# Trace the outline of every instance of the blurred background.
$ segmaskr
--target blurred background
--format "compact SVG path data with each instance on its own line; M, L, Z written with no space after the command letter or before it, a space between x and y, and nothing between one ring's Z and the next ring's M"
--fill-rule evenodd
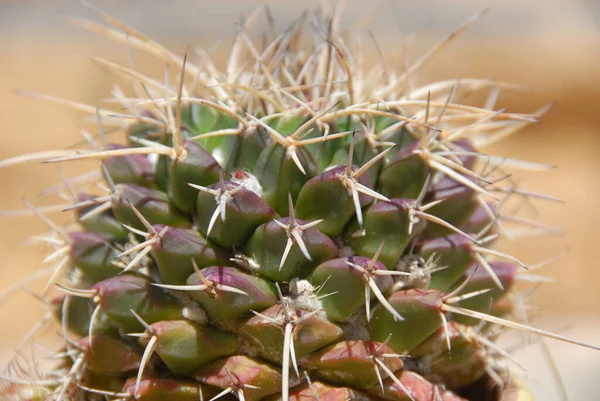
M528 217L565 230L565 235L507 243L504 248L532 265L541 262L568 248L570 253L540 270L540 274L555 277L558 283L544 285L535 292L531 304L536 306L534 325L600 345L600 264L597 253L600 248L600 36L600 3L593 0L490 0L348 1L342 25L346 26L372 12L375 18L369 26L392 66L401 69L402 40L413 60L472 15L490 6L490 12L432 60L419 74L419 82L460 77L493 78L525 85L531 91L517 95L501 95L499 105L515 112L531 112L551 102L554 106L542 122L489 149L490 153L557 165L550 173L521 173L521 187L562 198L566 204L537 201ZM78 130L84 118L78 113L14 94L16 88L54 95L94 105L107 95L114 79L91 62L88 57L97 56L124 63L127 56L124 47L87 33L67 22L72 15L97 20L93 14L72 0L0 0L0 159L46 149L60 149L82 139ZM198 44L208 49L220 39L231 40L237 21L263 3L268 3L277 19L277 28L285 28L302 10L315 6L317 1L191 0L96 0L92 3L182 54ZM36 218L4 218L0 220L0 291L39 268L43 254L22 245L27 237L44 228ZM600 354L570 345L547 341L572 400L596 400L600 389L597 373L600 366ZM60 180L55 168L32 163L0 170L0 210L22 208L21 195L33 200L43 188ZM20 291L0 300L0 362L4 362L32 323L45 313L31 295ZM531 345L515 353L529 370L524 374L540 400L561 400L558 383L544 363L539 345ZM137 53L133 55L137 68L160 74L164 67ZM229 49L226 41L212 50L217 58Z

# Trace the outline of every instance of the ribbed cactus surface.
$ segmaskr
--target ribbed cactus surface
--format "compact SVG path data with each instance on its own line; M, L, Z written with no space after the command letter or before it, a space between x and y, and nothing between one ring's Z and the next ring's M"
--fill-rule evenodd
M546 166L486 155L481 148L537 120L539 116L493 110L498 91L515 89L511 84L488 80L443 81L416 88L412 77L433 51L398 73L379 65L370 70L375 44L354 29L340 30L337 15L322 10L302 17L280 35L269 30L256 42L247 35L252 18L240 24L228 59L221 68L203 50L184 59L101 12L111 27L84 21L84 27L160 57L178 75L150 78L132 69L102 60L96 62L124 78L132 90L114 89L110 102L120 104L119 112L73 105L97 118L99 136L88 135L90 149L56 151L55 163L84 159L98 160L99 173L67 185L73 196L74 223L47 236L57 265L49 284L61 292L49 301L65 341L58 371L7 391L30 400L136 399L144 401L183 401L231 399L246 401L339 400L441 401L523 399L525 392L509 383L507 371L496 362L506 355L494 342L498 325L521 329L526 326L503 319L514 312L513 285L526 266L521 261L496 249L497 240L504 235L502 207L508 196L536 197L518 188L507 172L514 167L542 169ZM465 96L475 92L490 93L484 105L467 105Z

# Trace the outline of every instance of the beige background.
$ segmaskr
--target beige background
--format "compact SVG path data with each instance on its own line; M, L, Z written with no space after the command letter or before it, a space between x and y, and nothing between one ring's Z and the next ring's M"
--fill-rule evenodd
M530 112L550 101L556 105L542 122L494 148L494 153L558 165L552 172L523 174L522 187L560 197L566 201L566 205L538 202L539 216L528 216L565 229L566 236L523 241L505 247L532 265L570 247L569 255L543 269L543 274L557 278L557 284L546 284L536 292L533 303L538 306L536 325L600 345L600 265L598 258L600 231L600 41L598 6L584 1L441 1L407 2L349 2L348 20L367 13L372 6L388 6L373 25L373 30L384 48L392 54L399 52L399 33L406 35L414 31L421 40L410 40L409 50L414 57L470 15L491 4L492 11L471 30L440 54L421 73L422 83L431 79L466 77L492 77L528 85L532 90L530 94L501 98L501 106L508 106L511 111ZM79 140L78 128L83 118L76 113L15 95L12 88L25 89L95 104L109 92L111 79L88 60L92 54L123 62L124 52L121 46L101 40L67 25L64 16L73 15L91 17L90 13L68 0L0 2L0 159L32 151L63 148ZM106 0L95 3L127 22L182 51L197 43L208 45L219 37L230 38L234 21L258 5L257 1L175 1L168 7L165 2L133 0L116 2ZM39 268L41 253L21 245L27 236L44 228L35 218L0 218L0 290ZM571 346L549 342L573 400L593 400L600 388L596 375L600 365L600 355ZM32 164L0 170L0 209L22 208L21 195L33 200L42 188L60 179L54 168ZM18 293L0 300L0 362L40 314L37 302L28 294ZM526 365L531 366L532 385L545 401L560 399L546 368L535 360L542 357L534 346L522 354ZM271 2L275 14L282 16L282 26L304 5L281 0ZM146 67L146 58L136 55L136 63L146 69L157 72L164 66Z

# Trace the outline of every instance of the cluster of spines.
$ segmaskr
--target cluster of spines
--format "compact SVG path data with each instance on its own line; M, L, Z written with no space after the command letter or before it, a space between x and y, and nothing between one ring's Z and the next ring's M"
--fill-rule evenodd
M131 69L103 60L95 60L133 83L133 98L116 89L113 97L130 115L64 101L59 102L97 116L101 141L94 149L47 152L0 162L1 166L36 159L52 162L99 158L109 196L81 195L70 205L84 231L67 233L47 220L58 235L44 238L57 247L46 261L58 261L43 297L53 284L66 294L52 302L67 340L65 378L39 379L40 387L59 400L82 393L153 399L170 394L177 399L234 395L243 400L254 401L266 396L346 399L378 396L389 400L460 399L440 388L462 389L486 373L500 385L505 382L493 359L509 356L486 338L495 336L486 327L468 328L480 320L566 340L571 340L499 318L514 307L506 296L524 263L489 247L501 234L510 235L501 223L497 195L543 196L500 184L506 181L504 166L543 169L548 166L485 155L475 150L538 120L539 116L491 111L498 91L510 85L486 80L462 80L466 89L493 88L485 108L457 104L457 82L439 82L414 90L402 85L441 45L399 76L387 74L386 81L373 84L336 29L337 14L328 20L318 13L312 54L301 51L301 20L259 51L248 38L246 23L240 26L225 72L219 72L205 52L200 66L193 65L107 15L99 13L121 32L84 21L84 27L164 58L182 70L177 87L151 79ZM107 144L104 126L123 126L123 119L136 122L127 126L127 146ZM120 391L106 377L122 377L138 370ZM155 353L161 358L152 376L144 375ZM487 254L508 259L508 263L487 261ZM187 74L195 81L191 88L183 85ZM159 377L167 372L187 380ZM252 62L240 61L245 51ZM69 332L84 338L71 341ZM66 283L57 281L67 272Z

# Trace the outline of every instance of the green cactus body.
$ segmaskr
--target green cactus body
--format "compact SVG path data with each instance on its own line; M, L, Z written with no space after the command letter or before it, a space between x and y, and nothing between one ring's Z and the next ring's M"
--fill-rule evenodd
M502 356L492 347L489 327L479 327L481 321L515 327L501 317L511 313L510 292L521 268L518 261L492 248L501 232L495 224L501 205L494 196L513 189L499 170L480 177L481 167L499 166L498 159L485 159L475 147L506 126L498 122L537 121L538 116L497 112L472 105L454 104L452 85L441 83L408 92L401 75L368 85L352 41L345 42L334 17L316 12L313 47L302 40L302 19L259 51L239 32L227 67L221 71L207 59L200 63L182 59L131 30L129 45L163 55L170 65L181 67L180 81L169 87L134 74L134 81L146 80L148 100L126 99L123 108L139 103L123 123L125 145L114 144L101 151L79 149L51 162L88 158L104 160L101 178L110 195L79 194L74 204L76 229L70 229L65 241L52 239L62 268L53 278L65 294L50 303L67 336L82 338L66 342L65 380L46 379L46 400L68 401L98 398L183 401L218 399L302 401L311 398L323 401L459 401L488 399L489 394L465 397L462 389L505 376L493 360ZM467 89L497 87L478 80ZM124 26L105 16L105 20L120 30Z

